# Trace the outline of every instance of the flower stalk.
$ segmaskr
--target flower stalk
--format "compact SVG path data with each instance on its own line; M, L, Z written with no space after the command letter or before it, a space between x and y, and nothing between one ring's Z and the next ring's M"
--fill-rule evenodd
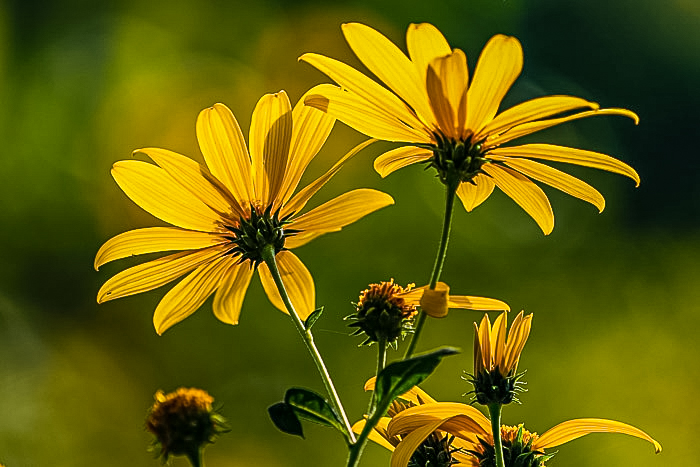
M340 416L343 425L345 429L345 433L351 443L355 443L355 438L350 423L323 359L318 349L315 344L311 330L305 327L294 307L283 283L275 257L275 250L273 245L268 245L262 249L262 257L269 269L276 286L285 305L316 366L324 384L332 405L338 416Z
M493 403L488 405L493 435L494 448L496 461L496 467L505 467L503 451L503 445L501 435L501 413L502 405L499 403Z
M429 284L429 289L434 290L440 278L446 256L447 248L450 236L454 203L456 192L460 182L459 178L454 177L446 180L446 195L445 210L441 238ZM417 318L414 333L409 343L409 345L404 355L404 359L410 358L413 354L426 320L426 313L422 309Z

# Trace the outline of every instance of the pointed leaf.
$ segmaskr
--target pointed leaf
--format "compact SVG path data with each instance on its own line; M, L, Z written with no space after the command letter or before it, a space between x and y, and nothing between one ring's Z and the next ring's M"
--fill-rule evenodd
M310 330L315 323L320 317L324 309L324 307L322 306L311 313L304 323L304 327L306 330Z
M268 413L272 421L277 428L283 432L304 438L302 426L293 408L284 402L278 402L268 408Z
M299 419L306 420L326 426L333 427L342 433L346 433L344 427L335 412L325 398L313 391L302 388L289 388L285 395L285 403L292 408Z

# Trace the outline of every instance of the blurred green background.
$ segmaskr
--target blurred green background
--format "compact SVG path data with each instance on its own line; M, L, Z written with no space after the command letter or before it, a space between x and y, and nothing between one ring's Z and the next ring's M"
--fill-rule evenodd
M562 420L579 417L609 417L642 427L663 444L664 452L656 457L650 444L620 435L592 435L561 447L550 466L697 466L699 357L700 213L696 133L700 125L700 3L694 0L451 0L260 1L0 0L0 203L2 215L0 277L0 462L8 466L155 466L143 420L155 390L191 386L204 387L216 398L233 429L206 452L209 467L344 465L344 444L337 434L308 426L306 441L277 432L265 412L291 386L323 388L290 320L268 303L256 278L247 296L239 327L226 326L212 317L210 304L158 338L151 317L163 289L97 306L96 291L107 278L135 262L126 260L93 271L94 252L110 237L132 228L161 225L126 198L109 175L111 165L141 146L168 148L201 160L193 128L198 111L218 101L230 106L247 134L252 108L262 94L285 88L295 102L307 88L327 78L296 58L311 50L357 64L339 32L342 22L359 21L372 25L401 45L410 22L430 21L468 55L470 68L489 37L496 33L516 34L524 46L525 68L504 105L547 94L574 94L609 106L631 108L642 117L638 128L626 119L605 117L574 123L533 136L531 141L559 143L613 154L637 168L643 182L637 190L629 179L597 171L570 169L603 192L609 205L601 216L589 205L547 188L557 217L555 231L545 238L531 219L500 192L469 216L459 206L444 275L454 293L494 296L535 314L533 331L520 365L528 370L524 405L508 407L503 420L541 433ZM375 349L357 348L360 338L349 338L342 317L352 312L351 303L368 283L395 278L400 283L427 282L439 236L443 188L419 167L406 168L382 181L371 168L371 159L389 146L377 145L353 160L316 198L316 204L352 187L375 187L393 194L397 203L336 234L327 235L297 251L316 279L318 303L327 307L315 334L353 420L360 418L368 400L361 387L374 370ZM420 346L423 350L450 343L466 351L446 361L423 387L439 400L460 401L468 388L459 375L471 366L472 323L479 314L454 310L447 319L430 321ZM362 137L340 123L307 174L309 180L321 173ZM388 465L389 453L370 445L362 465Z

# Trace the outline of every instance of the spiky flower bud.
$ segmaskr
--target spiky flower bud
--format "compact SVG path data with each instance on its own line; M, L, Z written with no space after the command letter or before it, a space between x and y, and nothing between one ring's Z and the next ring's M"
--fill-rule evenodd
M217 436L227 430L224 418L212 409L213 399L206 391L194 388L180 388L173 392L166 394L162 391L158 391L155 395L155 401L149 412L146 421L146 429L155 436L154 446L158 447L163 460L167 461L170 455L186 455L194 465L199 465L199 459L201 450L206 444L214 442Z
M411 300L407 300L400 295L413 289L414 284L410 284L405 288L394 283L393 278L388 282L382 282L378 284L371 284L368 289L363 291L356 306L356 313L345 317L355 321L348 326L357 328L353 335L364 333L368 338L361 345L369 345L373 342L383 341L388 345L395 344L399 337L403 338L412 328L413 319L417 312L415 304Z

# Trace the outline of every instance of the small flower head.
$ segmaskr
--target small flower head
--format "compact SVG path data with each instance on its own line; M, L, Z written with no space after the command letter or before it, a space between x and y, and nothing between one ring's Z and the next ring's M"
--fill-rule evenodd
M408 467L447 467L461 463L452 455L459 449L452 446L455 436L446 434L442 435L437 432L432 432L414 452L408 464Z
M474 347L474 372L470 379L474 386L475 398L481 404L487 405L495 403L502 404L507 404L515 400L515 392L522 389L518 387L518 381L522 374L517 374L517 365L531 328L532 314L525 316L521 310L514 321L506 338L506 312L502 313L496 320L492 326L486 314L479 325L474 323L475 330Z
M547 460L554 456L554 454L545 455L543 449L537 450L532 447L539 437L536 433L531 433L525 429L522 424L517 426L501 426L501 435L503 447L504 462L506 466L531 467L542 467ZM492 441L479 438L480 444L471 452L478 460L479 467L495 467L495 453Z
M184 455L190 458L198 457L201 450L206 444L214 442L217 436L227 430L224 418L212 409L213 398L204 390L193 388L179 388L174 392L166 394L159 390L155 395L155 402L150 410L146 420L146 427L155 437L154 445L158 447L163 460L167 461L170 455Z
M410 284L405 288L397 284L392 279L388 282L383 281L378 284L372 284L362 292L356 307L356 313L346 317L355 321L348 326L357 328L353 335L364 333L368 338L362 343L370 346L372 342L383 341L387 344L395 344L399 337L403 338L412 328L413 319L417 312L416 305L411 300L407 300L400 295L413 289L414 284Z

